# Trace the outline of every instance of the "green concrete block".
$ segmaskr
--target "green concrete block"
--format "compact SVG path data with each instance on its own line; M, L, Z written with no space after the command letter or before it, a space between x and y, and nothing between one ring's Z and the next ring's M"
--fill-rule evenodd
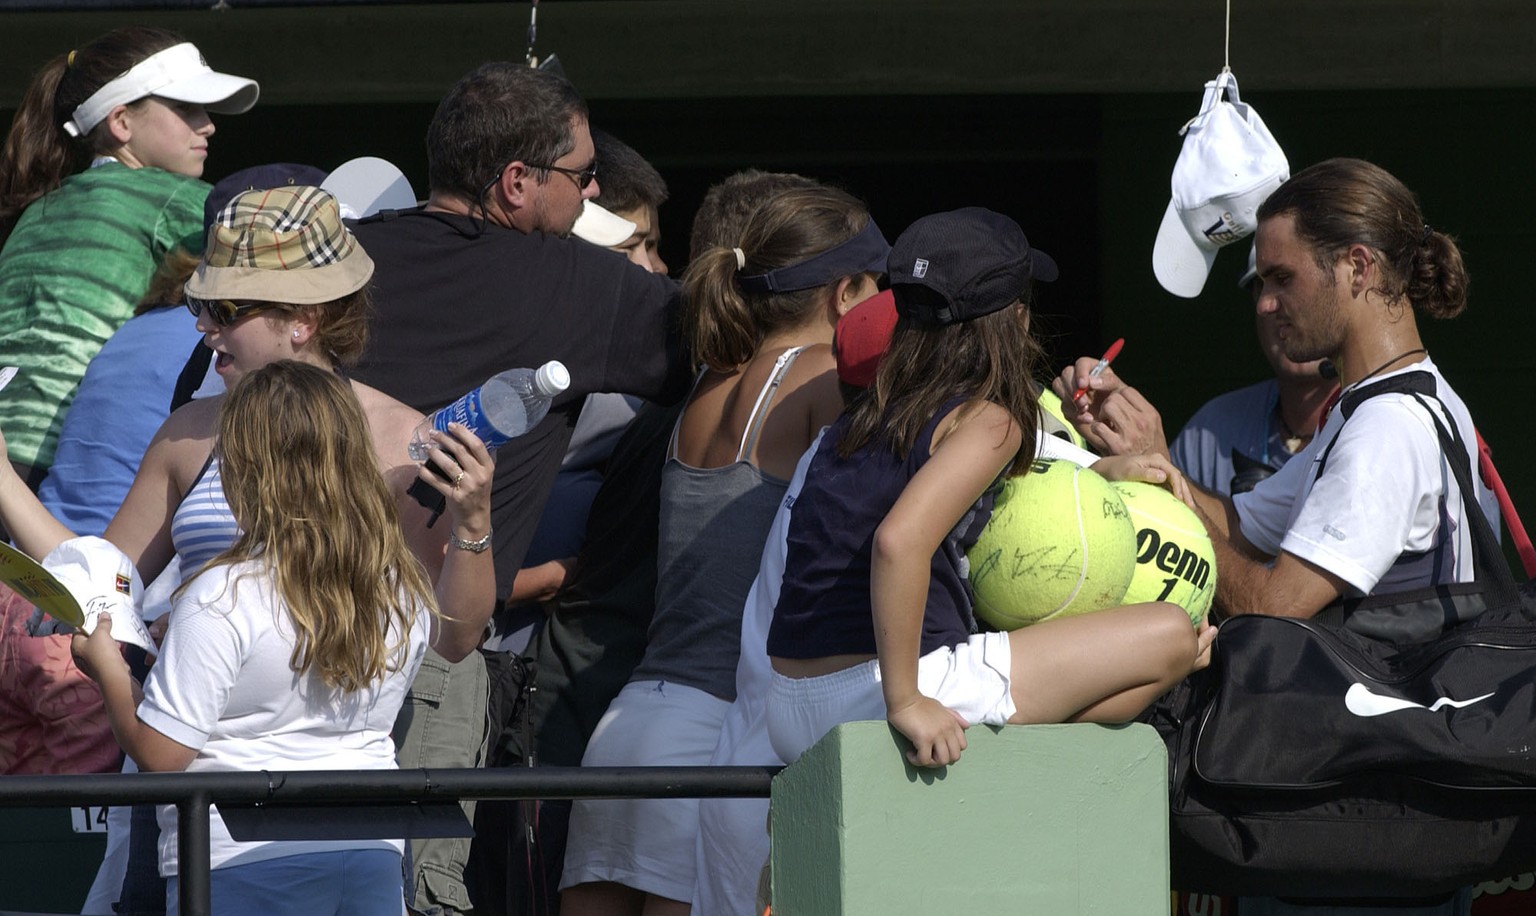
M63 808L0 808L0 912L33 913L79 913L102 861L106 846L106 832L77 832L72 827L72 810ZM94 808L88 812L95 815L104 809Z
M1167 759L1163 742L1149 726L1074 725L971 727L964 757L952 767L928 770L907 766L902 751L906 744L884 721L840 725L774 780L771 805L773 916L837 916L959 913L1136 916L1169 912Z

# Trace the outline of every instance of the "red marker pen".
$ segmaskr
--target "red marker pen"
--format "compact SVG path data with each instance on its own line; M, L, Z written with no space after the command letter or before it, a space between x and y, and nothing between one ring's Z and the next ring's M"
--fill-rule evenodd
M1118 338L1111 344L1100 359L1090 371L1089 378L1095 378L1101 375L1118 355L1124 344L1124 338ZM1088 386L1085 381L1079 385L1072 398L1074 402L1088 391Z

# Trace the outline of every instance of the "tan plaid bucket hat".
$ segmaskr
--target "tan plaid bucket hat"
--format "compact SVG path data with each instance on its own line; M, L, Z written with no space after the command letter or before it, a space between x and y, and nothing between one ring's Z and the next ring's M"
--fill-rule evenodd
M320 187L298 186L248 191L233 198L209 228L202 260L184 288L189 297L207 300L249 300L300 305L328 302L355 292L369 282L375 264L344 225L336 199Z

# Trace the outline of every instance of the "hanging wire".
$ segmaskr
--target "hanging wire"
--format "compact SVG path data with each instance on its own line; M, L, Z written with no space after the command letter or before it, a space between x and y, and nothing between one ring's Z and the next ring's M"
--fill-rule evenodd
M1226 13L1224 43L1224 60L1223 73L1230 72L1230 46L1231 24L1231 0L1226 0Z
M530 19L527 34L527 49L524 62L531 67L535 67L539 64L534 54L537 31L537 16L538 0L532 0L530 14Z

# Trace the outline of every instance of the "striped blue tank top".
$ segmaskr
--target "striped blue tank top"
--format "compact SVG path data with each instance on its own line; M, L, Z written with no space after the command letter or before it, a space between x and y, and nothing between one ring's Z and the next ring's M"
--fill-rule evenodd
M241 532L223 493L218 459L213 457L181 502L172 519L171 534L174 548L180 560L182 579L190 578L210 559L231 546Z

